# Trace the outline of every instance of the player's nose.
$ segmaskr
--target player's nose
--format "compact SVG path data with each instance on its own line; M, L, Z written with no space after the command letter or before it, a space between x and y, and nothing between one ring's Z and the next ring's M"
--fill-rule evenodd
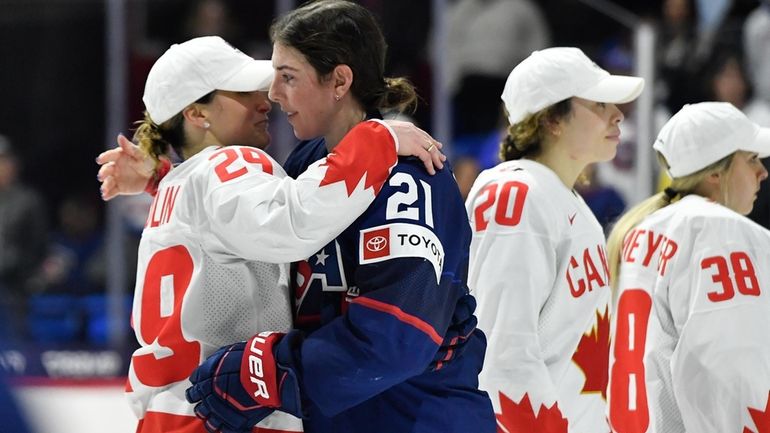
M267 113L271 111L272 105L268 97L268 92L263 91L258 92L256 104L257 111L261 113Z
M765 180L768 176L768 170L762 164L759 174L759 178L760 182Z
M618 108L616 104L610 104L612 109L613 110L611 119L613 124L617 124L623 121L624 119L624 115L622 111Z

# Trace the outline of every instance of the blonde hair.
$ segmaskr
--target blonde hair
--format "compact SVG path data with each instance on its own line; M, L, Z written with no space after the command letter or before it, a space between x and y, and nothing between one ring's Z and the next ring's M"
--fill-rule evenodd
M134 133L133 140L145 154L149 155L156 163L159 162L161 156L168 155L169 149L173 149L179 157L183 155L182 150L188 145L188 141L184 127L185 120L183 110L161 124L156 124L151 118L147 110L143 114L143 119L136 122L137 128ZM208 104L213 100L214 96L217 91L215 90L203 96L196 101L195 104Z
M542 149L542 142L546 135L548 124L559 120L570 114L572 109L571 99L567 99L559 102L528 116L515 124L508 127L508 132L501 142L500 155L501 161L507 161L520 159L524 157L533 157L540 153Z
M167 138L165 138L160 126L153 122L145 110L143 120L135 122L135 125L138 125L134 133L133 140L139 147L141 151L157 162L161 156L166 154L168 149L171 145ZM171 118L167 123L173 121Z
M727 195L726 180L730 171L734 153L692 174L672 179L671 185L665 190L650 197L635 206L625 213L617 222L612 229L607 241L607 257L609 262L611 287L614 291L617 285L624 241L627 234L638 225L641 221L654 212L665 207L686 195L694 193L696 189L706 177L714 173L720 173L725 174L720 181L722 188L723 198L726 202ZM658 160L661 167L668 169L669 165L661 153L657 153Z

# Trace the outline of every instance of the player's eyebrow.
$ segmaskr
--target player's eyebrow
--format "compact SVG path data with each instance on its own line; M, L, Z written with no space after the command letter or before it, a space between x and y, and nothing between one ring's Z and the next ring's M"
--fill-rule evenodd
M289 70L294 71L298 71L300 70L296 68L288 65L279 65L281 66L276 66L274 69L277 71Z

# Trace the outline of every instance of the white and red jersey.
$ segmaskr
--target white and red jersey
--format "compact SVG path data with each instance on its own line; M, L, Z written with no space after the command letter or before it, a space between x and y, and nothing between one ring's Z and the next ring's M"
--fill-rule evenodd
M478 302L477 314L480 328L487 334L488 342L484 366L480 376L480 387L490 393L501 432L607 432L609 428L606 421L606 392L609 343L609 283L604 236L601 226L581 197L565 186L552 170L530 159L505 162L480 174L469 195L466 206L473 232L470 256L469 285Z
M287 263L304 259L328 243L356 220L373 201L397 161L397 138L383 122L369 121L360 124L350 131L327 158L317 162L296 180L287 177L283 169L262 150L245 146L208 147L178 166L162 179L140 242L132 322L140 347L133 354L129 371L127 394L133 410L141 420L138 431L143 433L170 432L205 432L183 392L191 385L187 378L197 366L221 346L245 340L258 332L268 330L287 331L292 327ZM258 425L270 432L302 431L301 421L284 413L276 412Z
M696 195L690 195L653 213L625 237L619 279L610 384L610 421L615 432L719 432L770 433L770 286L770 232L746 218L721 205Z

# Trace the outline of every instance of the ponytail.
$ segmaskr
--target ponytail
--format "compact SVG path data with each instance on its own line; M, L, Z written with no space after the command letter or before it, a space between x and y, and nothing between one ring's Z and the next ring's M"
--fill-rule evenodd
M412 83L404 77L392 78L384 77L385 87L382 95L374 108L380 109L384 111L395 110L399 112L408 112L412 115L417 107L417 96L416 91Z
M660 192L646 199L628 211L616 222L609 235L607 243L607 257L609 262L610 280L610 284L613 289L616 287L618 278L622 252L626 235L634 228L645 218L654 212L672 203L677 194L673 196L666 192ZM675 190L667 187L667 190L674 194Z
M625 213L614 226L608 238L607 247L607 255L610 272L610 283L613 291L616 292L618 283L621 260L626 236L632 230L648 216L654 212L665 207L683 197L693 193L703 180L711 174L717 172L724 173L730 168L734 153L694 173L673 179L669 187L643 201ZM668 164L662 154L658 153L657 157L661 167L668 169Z
M571 99L566 99L528 116L519 122L508 127L508 132L501 143L500 156L501 161L517 160L526 157L531 157L537 155L542 149L542 142L546 135L548 123L555 122L570 114L572 109Z
M183 156L183 150L187 145L187 140L184 129L184 116L181 112L160 125L153 122L147 112L144 112L144 120L134 123L138 126L134 134L133 140L145 154L149 155L154 160L158 162L162 156L168 156L170 148L179 156ZM212 92L195 102L206 103L211 99L214 92Z
M163 136L157 124L152 121L146 111L143 120L135 122L138 126L134 133L133 140L139 147L141 151L148 155L155 161L159 161L161 156L166 154L169 146L168 141L164 140Z

